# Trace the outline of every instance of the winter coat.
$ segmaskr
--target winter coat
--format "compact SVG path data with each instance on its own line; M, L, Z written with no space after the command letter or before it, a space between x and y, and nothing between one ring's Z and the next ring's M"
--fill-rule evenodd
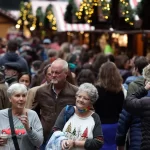
M142 136L141 149L139 150L149 150L150 148L150 117L149 118L150 114L150 98L148 97L143 97L145 96L149 93L148 92L144 87L139 87L139 90L131 95L127 97L127 99L125 101L124 106L127 111L133 115L138 116L140 117L141 121L141 126Z
M118 126L116 134L116 142L117 146L124 146L125 144L127 132L129 131L129 140L130 138L129 145L129 150L140 150L141 140L141 119L139 117L131 115L129 112L124 109L123 109L120 115L118 122ZM144 85L144 78L140 76L138 79L133 82L130 83L128 88L127 95L128 96L134 93L138 90L138 88Z
M10 62L14 63L14 62L19 64L21 66L22 72L28 72L29 70L28 65L25 59L21 57L16 53L12 52L7 52L5 55L0 58L0 66L3 66L7 63L12 63Z

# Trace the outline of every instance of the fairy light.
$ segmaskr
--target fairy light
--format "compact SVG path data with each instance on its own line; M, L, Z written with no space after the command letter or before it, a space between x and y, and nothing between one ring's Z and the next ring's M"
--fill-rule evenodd
M133 18L133 11L130 6L129 4L129 0L120 0L120 4L122 12L121 12L123 16L125 19L124 20L131 25L134 25Z

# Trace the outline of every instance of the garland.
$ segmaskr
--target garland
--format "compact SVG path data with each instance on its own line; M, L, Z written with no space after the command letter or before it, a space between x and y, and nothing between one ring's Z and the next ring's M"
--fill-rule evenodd
M120 10L121 14L125 19L124 20L128 23L133 26L134 24L134 16L136 11L132 9L129 3L129 0L120 0Z

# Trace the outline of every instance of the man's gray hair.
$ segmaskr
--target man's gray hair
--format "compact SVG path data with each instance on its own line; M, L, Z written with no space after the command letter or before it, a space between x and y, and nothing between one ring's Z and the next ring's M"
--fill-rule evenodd
M68 71L68 65L67 61L64 60L60 58L56 59L52 64L52 65L56 63L61 63L59 64L63 66L63 70L66 71Z
M145 80L150 82L150 64L148 65L143 69L143 73L142 73Z
M16 93L20 93L27 94L27 87L23 84L19 83L15 83L13 84L8 88L7 92L8 98L11 98L12 95Z
M96 88L93 84L89 83L84 83L80 85L76 94L78 95L78 94L82 92L86 92L90 98L92 104L93 104L97 101L98 97L99 97L98 92Z

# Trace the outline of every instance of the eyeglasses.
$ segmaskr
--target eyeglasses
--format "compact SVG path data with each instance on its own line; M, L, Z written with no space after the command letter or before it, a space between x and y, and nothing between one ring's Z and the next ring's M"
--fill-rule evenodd
M80 95L76 95L76 98L81 99L81 98L85 101L89 101L90 99Z

